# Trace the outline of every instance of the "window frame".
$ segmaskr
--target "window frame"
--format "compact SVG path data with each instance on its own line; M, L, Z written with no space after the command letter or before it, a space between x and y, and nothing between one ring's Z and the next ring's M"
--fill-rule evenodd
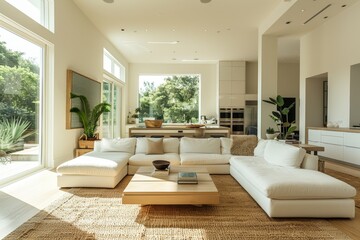
M40 103L39 112L39 145L41 145L41 150L39 154L39 166L24 171L18 174L14 175L3 181L0 184L14 180L45 167L51 168L54 166L53 157L53 142L49 140L52 139L53 133L50 129L53 129L53 109L52 107L54 102L52 97L53 89L53 79L54 45L48 41L10 19L0 14L0 27L31 43L36 45L42 49L42 58L39 75L40 80L39 85L39 99Z
M103 50L103 68L104 72L112 78L124 83L126 82L126 74L125 67L109 52L105 47ZM107 58L110 60L111 64L111 69L109 72L107 69L106 70L104 65L105 58ZM116 76L115 67L118 67L120 72L120 76Z
M54 33L55 31L55 26L54 22L55 20L54 13L55 11L54 6L54 0L40 0L40 7L39 11L40 17L39 21L30 16L27 12L25 12L20 9L15 5L12 4L11 1L5 0L8 4L16 9L37 23L41 25L50 31Z

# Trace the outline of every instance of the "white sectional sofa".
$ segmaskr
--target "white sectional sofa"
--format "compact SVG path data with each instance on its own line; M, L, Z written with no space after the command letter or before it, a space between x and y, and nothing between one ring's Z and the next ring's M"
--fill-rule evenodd
M174 138L166 138L162 139L146 138L104 139L100 142L96 142L94 151L81 156L60 165L57 169L59 187L97 187L114 188L126 174L134 174L140 166L151 166L153 160L168 160L173 165L199 166L207 168L211 174L231 174L246 190L270 217L332 217L353 218L355 213L355 203L353 199L356 193L356 189L345 183L318 171L318 156L306 154L302 149L272 140L260 140L254 151L254 156L237 156L231 155L233 139L227 138L214 138L198 139L185 137L180 139Z
M271 217L308 217L327 218L331 217L348 218L353 218L355 215L355 203L353 198L356 194L355 188L343 182L325 174L317 171L317 156L309 155L302 149L272 140L268 141L260 141L254 152L255 156L233 156L230 161L230 173L264 210Z

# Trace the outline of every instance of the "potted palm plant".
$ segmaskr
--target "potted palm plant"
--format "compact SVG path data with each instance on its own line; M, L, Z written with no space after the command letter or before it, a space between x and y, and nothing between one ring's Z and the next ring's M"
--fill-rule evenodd
M81 136L79 140L79 148L93 148L94 144L94 140L98 140L98 134L96 131L99 119L102 113L111 111L111 105L108 103L100 103L96 105L92 110L90 107L88 100L85 96L72 93L70 93L72 99L78 98L82 104L80 108L76 107L72 107L69 111L77 114L81 123L82 123L85 132Z

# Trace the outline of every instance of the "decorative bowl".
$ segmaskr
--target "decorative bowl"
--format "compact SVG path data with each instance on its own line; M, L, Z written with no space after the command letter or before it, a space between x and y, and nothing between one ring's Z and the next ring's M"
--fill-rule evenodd
M160 170L164 170L168 168L170 164L170 162L165 160L154 160L152 163L156 169Z
M145 120L145 124L146 128L161 128L163 121L164 120Z

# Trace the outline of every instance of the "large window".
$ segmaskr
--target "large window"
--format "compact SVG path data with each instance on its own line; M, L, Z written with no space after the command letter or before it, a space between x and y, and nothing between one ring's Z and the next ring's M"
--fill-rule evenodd
M118 80L125 82L125 69L109 52L105 49L104 48L103 61L103 67L105 71L109 74L110 74Z
M0 164L0 182L4 181L10 177L41 165L41 152L42 126L41 122L42 114L42 101L43 71L43 59L44 47L40 44L28 39L25 34L17 35L9 31L0 25L0 151L11 158L11 163L5 164Z
M51 31L54 32L54 0L6 0L8 3L12 5L19 10L37 22Z
M160 76L140 75L139 78L139 105L140 109L139 118L139 122L142 122L147 119L162 119L166 123L197 123L199 120L199 87L200 75L164 75Z
M103 67L104 71L103 90L103 101L111 104L111 112L103 114L102 119L102 136L110 138L121 137L121 117L122 91L122 87L125 81L125 68L104 48L103 55Z

